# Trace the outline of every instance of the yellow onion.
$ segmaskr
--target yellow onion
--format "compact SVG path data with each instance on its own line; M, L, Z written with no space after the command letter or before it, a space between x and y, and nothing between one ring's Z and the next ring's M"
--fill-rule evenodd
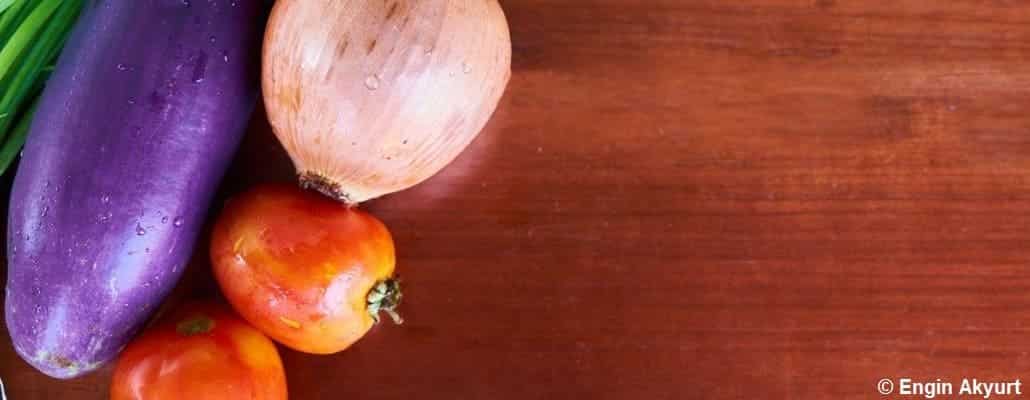
M268 116L277 137L291 156L302 184L341 201L353 204L411 187L431 177L456 158L483 128L499 101L510 76L511 45L507 21L497 0L279 0L274 7L266 34L263 58L263 90Z

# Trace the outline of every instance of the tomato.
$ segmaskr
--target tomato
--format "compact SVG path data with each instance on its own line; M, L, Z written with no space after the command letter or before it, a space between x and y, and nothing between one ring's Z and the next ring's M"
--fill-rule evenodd
M395 309L400 300L400 288L393 276L395 265L394 243L385 225L371 215L315 193L291 186L269 185L259 187L230 201L215 225L210 248L214 273L226 297L242 316L267 335L286 346L303 352L325 354L339 352L356 342L378 321L380 312L385 312L399 322Z
M227 306L211 303L193 303L177 310L129 344L119 357L113 376L111 400L190 400L221 399L287 400L286 380L281 360L274 343L260 332L235 315Z

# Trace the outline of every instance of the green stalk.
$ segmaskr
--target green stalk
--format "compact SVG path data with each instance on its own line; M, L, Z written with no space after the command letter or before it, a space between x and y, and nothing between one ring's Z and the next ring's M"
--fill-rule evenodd
M38 0L16 0L9 9L0 14L0 49L4 48L25 19L31 14ZM10 79L0 74L0 93L6 92Z
M0 12L4 11L13 4L15 0L0 0Z
M17 157L30 129L39 93L53 68L53 64L63 48L69 34L84 7L84 0L0 0L0 144L0 173L5 172Z
M31 108L27 111L25 116L21 118L18 124L14 129L11 135L0 149L0 171L6 171L10 166L18 155L26 139L37 104L33 104Z
M41 0L24 21L22 21L13 35L0 52L0 76L6 77L8 72L17 61L19 57L27 46L37 37L39 32L44 28L46 23L61 4L62 0Z
M64 13L59 11L50 24L51 26L44 33L44 38L54 34L58 37L57 44L50 47L46 59L49 61L45 71L51 71L57 58L60 54L69 37L69 35L85 6L86 0L66 0L66 5L69 9Z
M58 10L54 17L39 36L36 42L22 58L21 63L11 76L11 83L0 96L0 141L4 138L14 118L34 87L36 87L40 76L54 51L53 49L62 43L70 26L69 21L74 21L79 12L78 1L72 0L67 0Z
M33 9L29 5L34 0L18 0L10 5L0 16L0 46L4 46L9 40L20 24Z

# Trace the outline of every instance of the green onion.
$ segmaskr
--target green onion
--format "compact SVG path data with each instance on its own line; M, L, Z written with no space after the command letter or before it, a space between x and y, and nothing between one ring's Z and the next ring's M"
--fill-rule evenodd
M46 22L61 4L62 0L42 0L19 26L13 35L0 51L0 76L7 76L7 73L16 62L20 61L19 57L32 40L36 38Z
M52 70L56 59L63 48L68 35L84 8L85 0L0 0L0 175L7 170L21 149L30 127L36 100Z
M24 20L32 9L29 5L31 1L27 0L17 0L12 4L0 16L0 45L6 45L6 44L20 24L20 21Z
M19 123L14 129L10 136L3 146L0 146L0 171L6 171L17 156L27 136L31 122L31 117L35 110L35 103L32 108L26 112L26 116L20 119ZM16 143L18 145L12 145Z
M0 12L4 11L14 3L14 0L0 0Z

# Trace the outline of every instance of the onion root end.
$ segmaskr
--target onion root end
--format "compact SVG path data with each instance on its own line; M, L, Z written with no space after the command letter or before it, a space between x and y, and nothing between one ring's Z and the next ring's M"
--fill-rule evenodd
M313 190L318 192L335 200L345 204L349 207L355 207L358 203L353 197L343 190L342 186L323 175L313 172L302 172L298 177L301 188L308 190Z

